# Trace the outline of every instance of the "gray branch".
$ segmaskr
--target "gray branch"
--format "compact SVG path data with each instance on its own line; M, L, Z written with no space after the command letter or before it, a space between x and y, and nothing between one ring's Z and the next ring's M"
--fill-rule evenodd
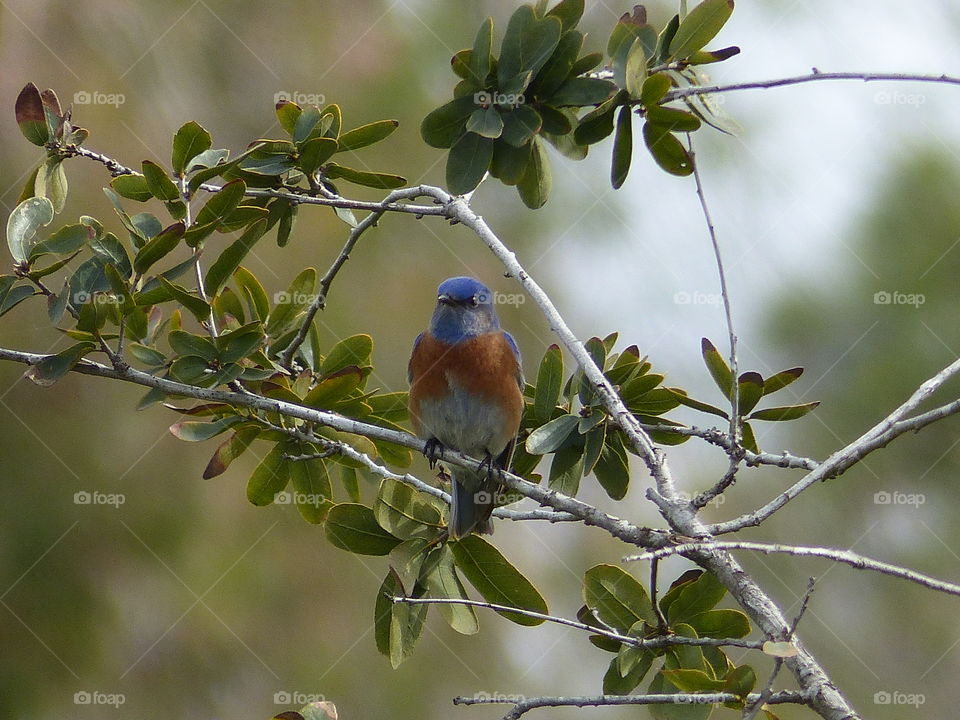
M953 595L960 596L960 585L936 579L909 569L875 560L850 551L827 548L739 541L707 541L685 543L623 558L626 561L654 560L677 554L685 555L697 550L747 550L770 554L774 553L791 555L799 557L819 557L846 564L857 569L865 569L911 581L933 590Z

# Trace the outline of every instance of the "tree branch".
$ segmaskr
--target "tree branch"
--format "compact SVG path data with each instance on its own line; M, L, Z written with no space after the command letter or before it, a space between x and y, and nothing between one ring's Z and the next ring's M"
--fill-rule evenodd
M601 635L625 644L641 648L652 649L682 645L687 646L706 646L717 647L732 646L750 649L762 649L764 642L732 638L693 638L675 635L666 635L658 637L642 638L623 634L577 621L529 610L476 600L447 598L416 598L395 596L390 598L394 603L417 604L456 604L483 608L501 612L508 612L586 631L592 634Z
M511 704L515 707L503 716L503 720L516 720L530 710L547 707L591 707L668 704L687 705L696 704L701 705L739 702L745 699L731 693L676 693L670 694L577 696L559 697L542 697L524 698L520 696L511 696L479 694L473 697L457 697L452 701L456 705ZM792 691L781 691L773 694L767 701L768 704L805 704L809 701L803 693ZM747 702L755 701L759 694L753 693L746 697Z
M828 548L799 546L739 541L708 541L684 543L624 558L625 561L654 560L677 554L686 555L692 551L705 550L749 550L769 554L774 553L787 554L799 557L821 557L846 564L857 569L865 569L908 580L928 588L960 597L960 585L942 581L906 568L871 559L853 552Z
M870 453L885 446L904 433L918 431L932 423L960 412L960 399L909 419L903 418L913 411L951 377L960 371L960 359L958 359L919 386L917 390L899 407L856 440L834 453L791 487L757 510L726 522L719 523L706 527L710 534L717 535L733 532L749 526L757 526L805 490L819 481L837 477Z
M838 80L858 80L866 82L893 81L901 81L960 85L960 77L953 77L945 74L939 75L899 73L826 72L821 72L814 68L810 74L792 77L761 81L754 81L724 85L696 86L672 89L666 94L663 103L691 96L751 89L764 89L787 86L819 81Z

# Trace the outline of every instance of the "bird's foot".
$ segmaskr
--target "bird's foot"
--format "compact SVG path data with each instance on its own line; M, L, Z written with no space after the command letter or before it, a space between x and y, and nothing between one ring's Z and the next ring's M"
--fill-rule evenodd
M480 463L478 470L483 475L490 481L496 480L499 473L499 469L495 464L493 456L488 451Z
M434 469L442 454L444 449L443 444L436 438L434 437L427 440L424 445L423 453L427 460L428 460L430 469Z

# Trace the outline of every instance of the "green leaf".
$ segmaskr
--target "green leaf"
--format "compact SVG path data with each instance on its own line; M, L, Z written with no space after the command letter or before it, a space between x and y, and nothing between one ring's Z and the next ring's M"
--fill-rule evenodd
M468 131L450 147L446 168L446 183L450 192L455 195L464 195L474 190L483 178L490 166L493 152L493 140Z
M323 378L303 399L303 404L309 407L319 409L333 409L337 402L346 397L360 386L366 375L356 366L348 366Z
M243 418L236 416L230 416L212 421L181 421L169 427L169 431L175 437L183 441L192 442L200 442L208 440L224 432L237 423L243 422Z
M546 602L536 589L513 565L509 563L497 549L477 535L471 535L449 544L458 568L485 600L491 603L547 614L548 610ZM543 623L542 619L498 611L502 616L515 623L526 626L534 626Z
M678 59L683 59L700 50L710 42L720 31L731 16L734 6L734 0L704 0L684 18L669 45L669 51L671 56Z
M647 57L643 42L634 42L627 53L625 67L625 87L632 98L639 98L641 94L643 85L647 75Z
M251 315L262 321L266 320L270 311L269 300L262 285L252 272L241 266L234 272L234 276L246 299Z
M605 415L602 411L594 411L594 415L600 419L596 425L586 433L583 456L583 474L587 475L594 471L595 467L601 456L606 440L607 424L602 422Z
M29 257L33 244L33 239L38 229L49 224L54 216L54 207L49 199L42 197L32 197L20 203L10 214L7 224L7 242L12 256L17 263L25 263Z
M233 330L222 334L215 340L219 351L219 362L224 363L233 363L247 357L260 347L264 339L261 323L257 320Z
M632 142L632 109L629 105L625 105L620 108L618 116L614 141L612 166L611 171L611 183L614 189L619 189L625 180L629 171L633 151Z
M531 209L538 209L544 205L549 197L552 187L552 176L549 163L543 141L537 136L532 142L531 154L523 176L517 185L518 192L525 206Z
M728 413L714 406L696 400L686 395L685 392L678 388L667 388L682 405L724 418L729 419Z
M699 637L728 638L726 637L739 638L748 635L751 631L750 623L748 618L742 611L731 609L713 610L690 616L685 622L695 629Z
M725 692L730 692L744 699L748 696L755 686L757 681L756 675L752 667L748 665L742 665L730 672L725 679L723 690Z
M649 123L653 123L671 132L692 132L698 130L701 126L701 120L691 113L681 110L654 105L646 110L646 117Z
M241 427L219 446L208 463L203 474L203 479L209 479L224 473L234 459L240 456L259 435L261 431L259 427Z
M28 285L19 285L8 290L8 292L2 294L2 302L0 302L0 316L4 315L21 302L35 294L33 287Z
M712 609L726 595L726 589L713 574L704 572L694 581L683 588L667 610L667 619L671 625L681 622L689 623L691 618Z
M323 137L315 137L304 143L301 147L300 152L299 165L302 171L308 175L312 175L337 152L343 149L335 139Z
M799 405L767 408L752 413L749 417L750 420L785 421L798 419L813 411L821 403L818 401Z
M360 504L346 503L336 505L327 512L325 527L326 538L335 546L356 554L369 555L386 555L402 541L390 534L377 523L372 508Z
M504 125L504 121L496 106L492 105L486 108L479 108L473 112L466 122L466 130L487 138L498 138L503 131Z
M155 263L160 260L175 249L184 235L186 228L182 221L169 226L146 243L137 253L133 262L133 268L138 274L142 275Z
M777 391L796 381L803 373L804 369L801 367L797 367L779 372L765 379L763 383L764 395L767 395Z
M166 355L155 349L135 342L129 344L128 348L133 356L140 362L151 367L159 367L165 365L167 361Z
M30 367L25 376L36 384L45 387L51 386L68 373L80 360L83 356L96 348L95 344L91 342L80 342L54 355L47 356L37 364Z
M466 72L463 77L478 88L483 88L491 68L492 58L491 51L493 35L493 19L488 17L484 20L475 38L473 46L469 54L469 60L465 65Z
M290 461L284 457L290 448L288 442L278 442L263 459L255 469L248 481L246 492L248 500L256 506L265 506L273 503L277 494L283 491L289 481L290 471Z
M744 417L754 409L759 401L764 396L764 382L762 377L759 373L753 372L745 372L740 375L738 379L738 411L740 416Z
M557 450L574 433L579 421L579 416L570 414L565 414L550 421L534 430L527 438L525 444L527 452L536 455L543 455Z
M217 359L218 353L217 348L209 337L197 335L180 330L172 330L168 336L168 341L175 354L187 356L197 356L211 362Z
M29 254L29 260L33 260L46 253L63 254L73 253L81 248L94 237L94 229L79 223L63 226L47 238L34 245Z
M741 428L742 434L741 445L748 450L756 453L760 452L752 427L748 422L742 422Z
M225 249L210 267L204 279L204 286L208 296L215 297L238 268L250 250L265 233L267 225L266 219L261 219L248 227L241 236Z
M562 25L561 20L556 17L537 18L532 7L524 4L514 12L509 21L501 45L501 52L497 68L498 85L503 92L510 81L524 73L535 75L550 57L559 42Z
M584 451L582 446L568 446L557 450L553 457L548 478L548 485L550 489L568 496L573 497L578 493L580 482L583 476L584 460Z
M182 287L172 283L161 274L157 279L170 296L181 304L196 317L199 322L206 322L209 320L210 310L209 304L201 298L190 293Z
M28 141L37 146L44 146L50 139L42 100L38 88L31 81L20 91L15 104L15 117L21 132Z
M400 577L394 569L390 566L388 573L380 587L375 602L375 617L374 632L377 649L381 654L390 657L390 631L393 602L390 598L406 596Z
M373 508L374 515L379 525L395 537L406 539L419 535L435 536L441 528L441 513L436 505L408 485L389 479L385 479L381 481L377 499Z
M702 338L701 343L701 351L704 362L712 378L725 397L730 398L732 393L733 376L729 366L710 340L706 338Z
M613 132L614 115L617 107L625 102L629 98L625 90L619 92L596 108L583 116L574 132L574 137L577 143L584 145L594 144L608 136Z
M640 100L642 105L649 109L654 106L658 105L669 90L672 84L671 77L664 72L658 72L646 78L643 84L640 94Z
M384 139L393 133L399 125L398 120L382 120L361 126L340 135L337 141L339 145L339 151L353 151L371 145Z
M472 95L457 98L434 110L427 115L422 122L420 130L423 140L432 147L439 148L450 148L463 133L465 124L467 119L477 107Z
M295 492L294 500L301 515L307 522L318 524L324 522L329 510L335 505L330 499L333 494L326 461L321 458L306 460L299 460L291 463L290 472L293 488Z
M190 160L209 149L212 145L212 140L210 135L204 128L194 121L189 121L178 129L173 138L173 143L171 165L175 175L182 176Z
M577 60L577 56L581 50L584 38L583 34L577 31L563 33L556 48L548 61L537 75L531 86L531 92L539 98L549 99L567 80L575 75L572 71Z
M468 599L464 586L456 570L453 554L450 545L444 544L439 549L440 556L439 560L426 577L426 584L431 597L451 599ZM440 613L455 632L471 636L479 631L479 626L475 610L472 606L453 604L439 604L438 608Z
M533 416L542 422L547 422L551 417L554 409L558 402L563 380L563 360L562 353L558 345L552 344L547 350L542 359L539 368L534 399Z
M602 622L623 634L627 633L637 622L644 621L651 625L656 625L657 621L649 596L643 586L631 575L621 568L610 564L599 564L587 570L584 576L584 601L588 608L594 611Z
M711 715L715 705L700 703L692 704L657 704L649 706L650 714L653 720L707 720ZM648 694L673 694L679 692L678 688L665 678L662 671L656 674L650 684L647 691Z
M352 169L332 162L325 165L325 174L330 179L336 179L341 178L359 185L381 189L394 189L406 185L406 178L395 174L363 171Z
M669 670L665 669L661 671L664 677L680 690L687 693L708 692L722 692L724 688L724 682L711 678L704 670L679 668Z
M227 149L208 149L197 154L187 162L186 169L186 173L189 174L195 171L207 169L219 166L226 162L229 157L230 151Z
M63 157L52 156L47 159L38 171L35 182L35 196L49 198L54 206L54 210L57 214L63 210L67 196L68 184L63 165Z
M152 161L144 160L142 164L143 177L150 192L154 197L165 202L173 202L180 200L180 194L175 184L161 167Z
M200 241L208 236L217 229L221 223L225 222L235 210L246 192L246 185L243 180L238 179L227 183L207 201L197 214L194 223L186 232L186 242L191 247L196 247Z
M298 315L313 300L316 281L316 270L311 267L303 270L295 277L286 291L279 293L275 296L275 305L266 322L266 333L270 336L275 338L279 337L295 323Z
M693 173L693 161L689 154L680 141L671 133L662 126L648 122L643 125L643 134L645 143L654 159L661 168L671 174L679 176L686 176Z
M320 109L314 106L311 106L297 114L291 134L295 143L300 144L313 137L318 137L321 135L314 131L320 122L322 115Z
M546 15L558 18L561 22L561 29L563 34L576 27L584 12L584 0L560 0Z
M615 500L620 500L625 496L629 483L629 465L625 448L619 433L610 433L598 459L594 465L593 472L598 481L610 497Z
M627 695L638 685L649 670L654 658L653 653L648 650L642 650L638 648L631 648L625 645L621 647L621 652L636 652L639 656L638 662L634 663L626 674L621 674L621 664L619 655L612 659L603 679L603 691L605 695Z
M516 185L523 179L532 154L534 145L530 143L522 147L516 147L508 143L502 137L494 142L494 152L490 170L491 175L499 179L506 185Z
M572 106L578 107L602 104L617 92L616 86L609 81L596 78L576 77L570 79L555 92L549 99L550 104L556 107Z
M713 51L699 51L695 52L689 56L687 61L692 65L696 65L709 64L724 61L740 53L740 48L736 46L731 46Z
M391 567L379 591L375 604L375 637L378 650L389 657L394 670L412 654L415 645L421 634L428 606L404 603L393 603L392 597L406 597L407 594L395 569Z

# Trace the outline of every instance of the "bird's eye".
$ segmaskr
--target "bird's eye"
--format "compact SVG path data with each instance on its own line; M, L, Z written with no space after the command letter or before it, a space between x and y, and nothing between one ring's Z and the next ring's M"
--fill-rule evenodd
M477 296L473 296L470 300L470 303L471 307L478 307L480 303L480 301Z

